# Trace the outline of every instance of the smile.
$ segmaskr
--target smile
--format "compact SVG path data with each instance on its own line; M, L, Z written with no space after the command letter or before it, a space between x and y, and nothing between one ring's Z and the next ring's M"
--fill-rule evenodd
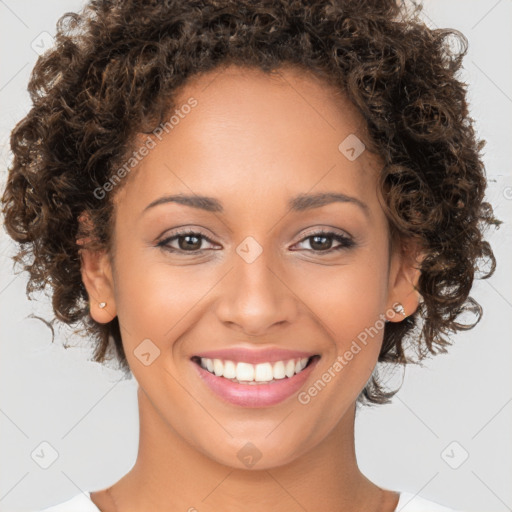
M288 351L275 351L271 353L239 352L232 352L224 354L219 353L211 354L203 354L190 358L201 380L212 394L224 402L243 407L268 407L279 403L296 394L303 386L319 360L320 355L309 355L302 353L292 353ZM246 360L252 358L252 363Z
M226 360L205 358L198 358L200 366L204 369L218 377L223 377L234 382L245 384L262 384L281 379L290 378L304 370L311 358L306 358L285 360L281 360L273 363L269 362L265 362L257 364L253 364L245 362L235 362L230 360Z

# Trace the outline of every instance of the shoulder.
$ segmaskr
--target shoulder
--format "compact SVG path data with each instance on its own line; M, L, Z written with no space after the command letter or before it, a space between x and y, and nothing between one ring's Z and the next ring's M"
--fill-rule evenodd
M462 512L462 511L447 507L435 502L405 491L396 491L400 493L400 499L394 512Z
M62 503L43 509L37 512L101 512L92 501L89 492L84 492L86 493L81 493Z

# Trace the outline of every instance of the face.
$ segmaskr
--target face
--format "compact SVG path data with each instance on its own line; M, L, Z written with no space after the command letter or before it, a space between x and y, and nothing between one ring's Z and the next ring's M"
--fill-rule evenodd
M128 362L148 405L156 410L174 435L213 460L232 467L247 468L247 457L260 457L258 469L283 465L319 446L337 428L370 377L381 349L384 320L397 321L389 310L396 301L406 302L412 286L404 276L401 256L389 253L389 230L377 193L377 177L382 163L364 147L365 125L353 106L316 79L289 69L272 78L258 71L231 67L192 80L181 92L175 106L180 112L171 129L161 132L115 197L115 233L111 258L104 258L106 281L83 279L89 291L108 300L108 310L93 309L97 321L106 321L117 313Z

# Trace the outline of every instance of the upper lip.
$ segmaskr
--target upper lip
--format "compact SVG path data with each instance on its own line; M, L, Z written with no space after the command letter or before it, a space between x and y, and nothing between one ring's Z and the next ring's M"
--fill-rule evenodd
M279 361L287 361L291 359L298 359L309 358L315 355L314 353L301 351L290 350L279 348L250 349L238 348L222 349L202 352L194 355L195 357L202 358L226 360L230 360L234 362L245 362L253 364L268 362L273 363Z

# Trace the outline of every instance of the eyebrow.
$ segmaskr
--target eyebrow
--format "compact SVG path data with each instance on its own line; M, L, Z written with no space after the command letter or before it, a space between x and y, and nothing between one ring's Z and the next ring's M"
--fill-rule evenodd
M354 204L360 207L366 216L370 216L368 205L357 198L340 193L318 193L316 194L301 194L289 200L288 206L291 211L300 212L321 207L336 202ZM224 209L220 201L212 197L193 195L168 195L155 200L145 207L144 212L147 210L162 204L172 203L176 203L203 210L210 212L218 212L222 213Z

